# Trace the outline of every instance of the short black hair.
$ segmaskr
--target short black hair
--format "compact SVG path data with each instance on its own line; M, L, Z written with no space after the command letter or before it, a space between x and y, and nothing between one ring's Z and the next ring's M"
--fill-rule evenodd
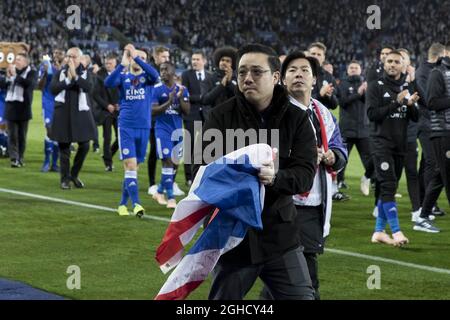
M176 69L175 66L172 62L168 61L165 62L163 62L160 67L163 65L167 65L171 67L174 71L174 74Z
M281 68L281 79L284 79L288 67L291 62L298 59L304 59L308 61L309 63L314 77L317 77L320 68L320 64L316 58L310 56L306 56L303 51L294 51L287 56L284 61Z
M217 49L214 51L213 56L214 65L219 68L219 63L222 58L223 57L227 57L231 58L232 62L232 69L236 71L236 63L237 49L233 47L229 46L225 46Z
M264 45L256 43L251 43L253 44L248 44L240 48L237 53L237 62L239 63L243 55L249 53L262 53L267 55L268 57L268 63L270 67L272 73L273 73L280 70L281 65L277 54L274 49Z
M448 41L447 42L445 45L446 50L449 51L450 51L450 40Z
M388 44L383 44L381 47L380 52L384 49L386 49L395 50L395 49L392 45Z

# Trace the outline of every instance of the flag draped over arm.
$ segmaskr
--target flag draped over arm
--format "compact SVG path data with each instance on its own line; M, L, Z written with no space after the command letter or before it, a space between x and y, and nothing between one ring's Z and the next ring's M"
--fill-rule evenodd
M192 185L187 197L178 204L156 254L156 259L160 265L161 270L165 273L176 267L163 286L155 299L184 299L205 280L216 264L221 255L237 246L243 239L249 227L262 229L261 215L264 201L264 188L259 182L257 174L262 164L272 160L272 150L270 146L265 144L256 144L238 150L200 168ZM214 209L217 214L188 252L183 258L184 248L193 238L205 219Z

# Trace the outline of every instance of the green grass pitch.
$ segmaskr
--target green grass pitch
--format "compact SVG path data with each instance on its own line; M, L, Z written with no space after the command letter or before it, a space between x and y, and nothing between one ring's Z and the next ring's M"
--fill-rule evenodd
M154 259L155 251L164 233L167 223L162 221L137 219L133 217L120 217L112 212L86 208L0 192L0 277L22 281L41 289L73 299L153 299L167 278L160 271ZM438 218L437 224L443 232L436 234L429 234L413 231L410 219L410 203L403 177L398 191L404 196L398 200L401 226L411 243L403 249L371 244L370 239L375 222L371 215L373 198L363 196L359 190L359 180L363 170L358 155L354 150L346 175L350 189L346 191L353 199L343 203L334 203L331 234L327 241L327 247L421 265L450 270L450 216ZM440 273L357 257L345 256L327 251L319 260L322 299L450 299L450 273ZM10 168L8 159L0 159L0 188L8 189L113 208L118 205L123 174L121 164L116 156L114 173L104 172L101 154L89 153L80 177L86 184L86 189L63 191L59 188L59 175L55 173L43 173L39 171L42 163L44 130L40 107L40 93L36 91L33 106L34 117L29 126L27 151L25 157L26 167L19 169ZM139 174L140 195L147 214L170 219L171 212L155 203L147 194L148 182L145 164ZM66 272L70 264L81 267L81 289L69 290L65 284L69 276ZM379 265L381 273L381 288L371 290L366 286L370 274L366 272L370 265ZM193 299L206 299L210 283L207 281L188 298ZM257 299L262 284L258 281L248 295L247 299ZM445 196L441 196L439 203L444 210L450 213ZM180 186L184 187L184 179L181 167L177 179Z

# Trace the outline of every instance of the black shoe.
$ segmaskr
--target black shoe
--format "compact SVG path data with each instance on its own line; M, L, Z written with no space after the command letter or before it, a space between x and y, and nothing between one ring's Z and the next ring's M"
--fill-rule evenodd
M76 188L84 188L85 186L84 184L80 179L72 177L71 180Z
M65 181L61 182L61 186L60 184L61 189L66 190L67 190L71 189L71 185L70 185L69 181Z
M105 171L108 172L112 172L113 170L113 166L112 165L108 165L105 167Z
M15 160L11 160L11 167L14 168L20 168L22 166L20 162L21 161Z
M436 205L437 206L433 207L432 212L431 214L435 216L444 216L446 213Z
M348 189L348 186L345 181L342 181L338 183L338 189Z
M332 197L332 200L337 201L345 201L350 200L350 196L347 195L341 192L339 192L335 193Z

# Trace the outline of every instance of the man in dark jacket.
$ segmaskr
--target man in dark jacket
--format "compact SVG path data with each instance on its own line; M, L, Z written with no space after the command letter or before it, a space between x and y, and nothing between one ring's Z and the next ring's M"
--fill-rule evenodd
M427 188L427 193L437 191L440 184L444 185L446 192L447 198L450 204L450 110L450 43L447 43L445 57L441 58L436 68L431 73L427 85L427 104L430 111L431 134L430 135L432 150L439 170L440 180L436 172ZM426 214L430 214L429 207L427 204L426 210L414 226L415 230L424 231L421 224L426 223L426 228L429 229L430 221L424 218ZM436 233L440 230L434 230Z
M312 188L306 193L293 196L297 212L296 220L300 229L299 233L312 283L315 290L315 299L320 299L317 254L323 254L325 239L329 234L332 209L332 173L343 169L347 161L347 151L343 143L339 128L336 120L329 110L318 101L311 98L312 89L319 67L317 60L306 56L301 52L294 52L287 56L282 65L281 77L288 91L291 103L308 113L316 135L318 157L316 174Z
M430 136L431 132L430 115L430 111L427 104L427 84L430 73L437 65L438 60L445 55L445 46L439 43L433 43L428 50L428 60L423 62L416 71L416 81L417 89L421 98L419 101L419 112L418 135L422 150L422 159L420 165L420 174L423 180L423 191L424 195L422 201L421 218L428 218L432 212L433 215L442 215L442 211L435 205L443 188L442 181L438 170L436 170L437 166L436 160L432 151ZM432 188L427 188L431 183L433 181Z
M11 161L11 167L16 168L22 167L26 145L26 139L29 121L32 117L32 109L33 91L37 83L38 73L29 66L29 56L25 53L18 53L14 63L8 66L6 79L2 86L7 88L5 111L4 117L7 121L9 154Z
M333 110L337 108L339 103L337 96L337 85L335 79L332 74L323 69L323 65L326 57L326 52L327 48L323 43L319 42L315 42L310 45L308 49L308 54L318 60L320 67L317 75L317 79L313 89L312 96L315 99L319 101L329 109Z
M117 65L117 60L116 56L107 56L105 60L105 67L100 69L97 73L95 84L95 92L93 92L93 98L96 103L96 109L94 113L95 118L98 125L102 125L103 129L103 158L105 167L105 171L113 171L113 163L112 158L114 154L118 149L117 121L119 109L119 93L117 88L106 88L104 85L104 81L108 75L110 75ZM114 129L116 140L111 146L112 136L112 129Z
M236 49L232 47L223 47L216 50L213 55L213 59L215 66L215 81L214 79L215 86L208 92L202 96L202 104L209 105L213 107L217 106L234 96L237 85L237 80L235 76L236 64Z
M205 70L205 66L207 61L205 55L202 51L195 51L192 55L191 59L192 69L182 73L182 85L187 88L190 95L189 100L191 106L189 114L183 116L184 129L189 132L189 139L184 139L185 144L184 147L184 164L186 184L190 185L193 179L192 174L192 159L187 159L188 156L192 157L195 136L198 134L198 130L208 117L210 106L202 104L202 99L203 95L210 91L214 84L214 79L211 73Z
M93 85L91 77L81 64L80 59L82 55L82 51L75 47L68 50L66 55L67 63L64 68L58 71L52 79L51 86L52 95L55 95L55 105L54 116L51 129L51 139L58 142L60 150L60 164L61 188L66 190L71 188L70 182L71 180L76 188L83 188L84 184L78 177L80 171L89 149L89 141L95 139L95 124L91 109L92 103L90 96ZM70 146L72 142L78 142L78 148L72 168L70 168Z
M378 79L383 76L384 68L384 63L387 56L394 49L392 46L388 45L383 45L380 52L380 57L379 55L380 60L378 61L373 65L367 69L366 76L366 81L369 83Z
M370 135L372 140L372 155L374 159L377 180L379 187L378 204L378 214L375 231L372 237L372 242L379 242L397 246L402 246L409 242L400 229L398 218L397 205L395 201L395 195L403 167L404 159L407 149L407 128L409 120L418 121L418 111L417 102L419 98L417 92L408 92L408 84L402 76L402 70L404 66L402 54L394 49L386 58L384 66L385 74L377 81L373 81L368 84L366 102L368 109L368 116L371 123ZM385 232L387 222L389 223L392 232L393 240Z
M315 137L306 112L290 104L284 88L278 85L280 64L276 53L270 48L257 44L245 46L238 51L238 91L236 96L212 110L210 116L206 121L203 130L214 129L219 130L223 137L223 150L236 150L235 137L225 133L227 129L256 130L258 137L257 142L265 142L272 141L272 135L278 134L279 146L271 145L278 148L279 162L279 169L276 174L273 162L260 169L259 180L265 187L264 209L262 215L263 231L249 229L243 241L236 247L222 256L214 269L210 299L243 299L258 277L262 279L275 299L313 299L313 291L306 264L298 238L298 227L295 222L296 211L292 199L292 195L309 191L312 185L317 157ZM210 147L210 142L205 139L196 154ZM220 158L224 154L215 154L214 159ZM194 164L194 174L200 166ZM249 139L245 139L245 145L249 145Z
M365 196L369 193L370 180L367 184L366 179L372 174L366 173L371 161L370 152L369 127L369 120L367 116L367 109L365 103L365 95L367 87L367 82L363 82L361 75L361 66L358 61L353 60L348 66L347 71L348 77L342 80L339 86L340 111L339 124L344 142L347 147L349 156L354 145L356 146L361 160L366 171L365 175L361 179L361 190ZM345 169L338 174L338 183L345 182Z

